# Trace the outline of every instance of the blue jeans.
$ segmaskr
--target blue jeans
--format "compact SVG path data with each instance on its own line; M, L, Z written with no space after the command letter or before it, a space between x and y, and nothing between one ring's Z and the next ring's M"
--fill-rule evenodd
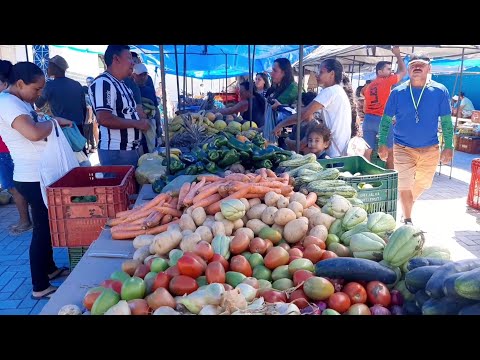
M131 165L137 167L138 160L142 153L141 149L131 150L103 150L99 149L98 152L100 164L103 166L118 165Z
M0 184L2 188L8 190L14 188L13 178L14 164L12 159L10 153L0 153Z
M374 115L370 114L365 114L362 128L363 132L363 137L372 150L377 150L377 143L378 145L377 137L379 133L379 127L381 119L381 116ZM393 145L393 124L389 130L387 138L387 147L392 149Z

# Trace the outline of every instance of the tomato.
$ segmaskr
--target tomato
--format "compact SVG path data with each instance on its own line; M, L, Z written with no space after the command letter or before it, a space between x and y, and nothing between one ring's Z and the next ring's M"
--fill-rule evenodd
M286 293L275 290L269 290L271 289L264 291L261 292L261 296L264 298L265 302L271 303L280 302L287 302L287 299L285 294Z
M149 307L153 310L155 310L159 308L159 307L166 306L170 307L174 309L176 305L176 303L173 297L166 288L159 288L156 290L151 294L147 296L145 300L147 301Z
M230 244L230 250L232 254L240 254L245 251L249 248L250 240L250 238L244 233L239 233L235 235Z
M91 311L93 305L96 300L102 293L105 289L104 287L96 287L89 290L88 291L84 297L83 302L83 303L85 307L88 311Z
M324 253L323 253L320 261L323 260L331 258L335 258L339 257L333 252L328 250L325 250Z
M268 239L264 239L264 240L266 244L266 253L268 253L270 249L274 248L272 247L274 246L272 241Z
M225 271L223 266L219 261L215 261L208 264L205 274L206 274L206 278L208 283L221 283L221 284L225 283Z
M302 257L296 256L290 256L289 259L288 265L289 264L293 261L297 259L302 259Z
M150 273L150 267L146 265L142 264L140 264L135 271L133 276L140 277L138 278L144 279L144 278L149 271Z
M178 261L177 264L180 274L183 275L189 276L193 278L196 278L202 275L204 271L203 265L197 259L192 256L184 254Z
M108 279L108 280L103 281L101 285L99 285L105 288L110 288L112 289L119 294L121 293L121 289L123 284L121 281L117 280Z
M348 295L350 299L352 304L361 303L365 303L367 299L367 294L365 289L363 286L356 282L351 282L349 283L343 287L342 291Z
M303 309L309 305L307 298L308 299L306 295L303 290L299 288L294 291L290 294L289 302L295 304L299 309Z
M237 256L232 257L230 261L230 267L231 271L235 271L241 273L247 277L251 277L253 272L250 264L246 258L244 256L240 255L235 255Z
M285 242L286 243L282 243L278 245L278 246L283 248L288 251L290 249L290 245L289 244Z
M219 261L223 266L226 273L229 269L229 264L227 260L222 256L219 254L214 254L212 258L211 257L210 262Z
M378 281L372 281L367 284L367 296L369 301L372 305L377 304L387 307L390 305L391 300L391 296L389 291L385 284Z
M162 272L158 273L154 280L152 287L152 292L161 287L162 288L166 288L166 290L169 286L170 281L173 276L170 275L166 272Z
M267 246L267 244L265 240L258 237L256 237L250 242L249 249L252 254L255 253L259 253L262 255L266 252Z
M175 265L169 268L164 272L170 276L170 278L171 278L175 276L180 275L180 273L177 265Z
M314 244L318 246L323 250L325 250L326 246L324 241L317 237L309 235L310 236L305 237L305 238L303 241L303 245L305 248L312 244Z
M299 249L303 254L303 252L305 248L304 246L300 245L300 242L298 243L294 246L292 247L295 249Z
M212 246L206 241L201 241L195 245L194 252L196 254L206 261L210 260L213 256L214 252Z
M149 315L151 311L146 300L142 299L135 299L127 302L130 309L132 315Z
M348 315L371 315L371 312L367 305L358 303L351 305L351 306L345 314Z
M302 258L303 256L303 252L300 248L294 247L288 250L288 252L289 256L291 257L296 256L294 257Z
M271 249L266 255L264 259L264 263L267 268L271 270L273 270L279 266L288 264L289 258L289 253L284 249L282 247L276 246Z
M178 296L182 296L185 294L189 294L193 292L198 289L198 285L196 281L192 278L188 276L183 275L179 275L173 277L170 282L169 287L170 292L174 295Z
M319 246L314 244L307 245L303 253L303 257L312 261L313 264L316 264L321 258L323 254L324 250L322 250Z
M297 270L293 275L293 282L295 287L299 285L300 283L305 281L309 278L313 277L314 275L313 273L307 270Z
M351 304L350 298L346 293L342 292L338 292L331 295L328 300L328 307L331 309L335 310L340 313L344 313L345 312L350 308Z
M205 271L207 266L207 262L201 257L193 252L185 252L184 255L186 255L190 256L194 258L200 263L203 268L203 271Z

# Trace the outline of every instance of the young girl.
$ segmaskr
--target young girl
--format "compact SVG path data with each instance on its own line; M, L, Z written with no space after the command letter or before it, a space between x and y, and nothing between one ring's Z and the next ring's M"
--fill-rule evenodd
M326 150L329 148L331 139L331 131L323 124L319 124L310 127L307 131L307 135L308 149L310 153L314 153L317 157L317 159L324 159L329 158L326 154Z

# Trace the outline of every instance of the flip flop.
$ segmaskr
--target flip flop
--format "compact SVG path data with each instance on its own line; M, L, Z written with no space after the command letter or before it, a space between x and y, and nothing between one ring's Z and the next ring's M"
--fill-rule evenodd
M59 289L55 287L56 288L54 288L48 292L41 296L34 296L32 293L31 298L34 300L50 299L53 294Z
M22 227L21 228L18 226L12 226L12 228L9 228L9 234L13 236L16 236L28 231L32 229L33 228L33 224L28 225L30 226Z
M60 270L59 272L52 277L49 276L49 281L55 280L56 279L62 277L68 276L70 273L70 269L66 267L62 267L56 270Z

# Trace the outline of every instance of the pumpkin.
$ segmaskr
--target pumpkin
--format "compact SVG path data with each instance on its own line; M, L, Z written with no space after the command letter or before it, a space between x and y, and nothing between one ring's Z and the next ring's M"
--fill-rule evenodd
M246 208L242 201L235 199L231 199L233 200L228 200L222 201L220 206L222 215L228 220L233 221L240 219L245 215L246 209Z

